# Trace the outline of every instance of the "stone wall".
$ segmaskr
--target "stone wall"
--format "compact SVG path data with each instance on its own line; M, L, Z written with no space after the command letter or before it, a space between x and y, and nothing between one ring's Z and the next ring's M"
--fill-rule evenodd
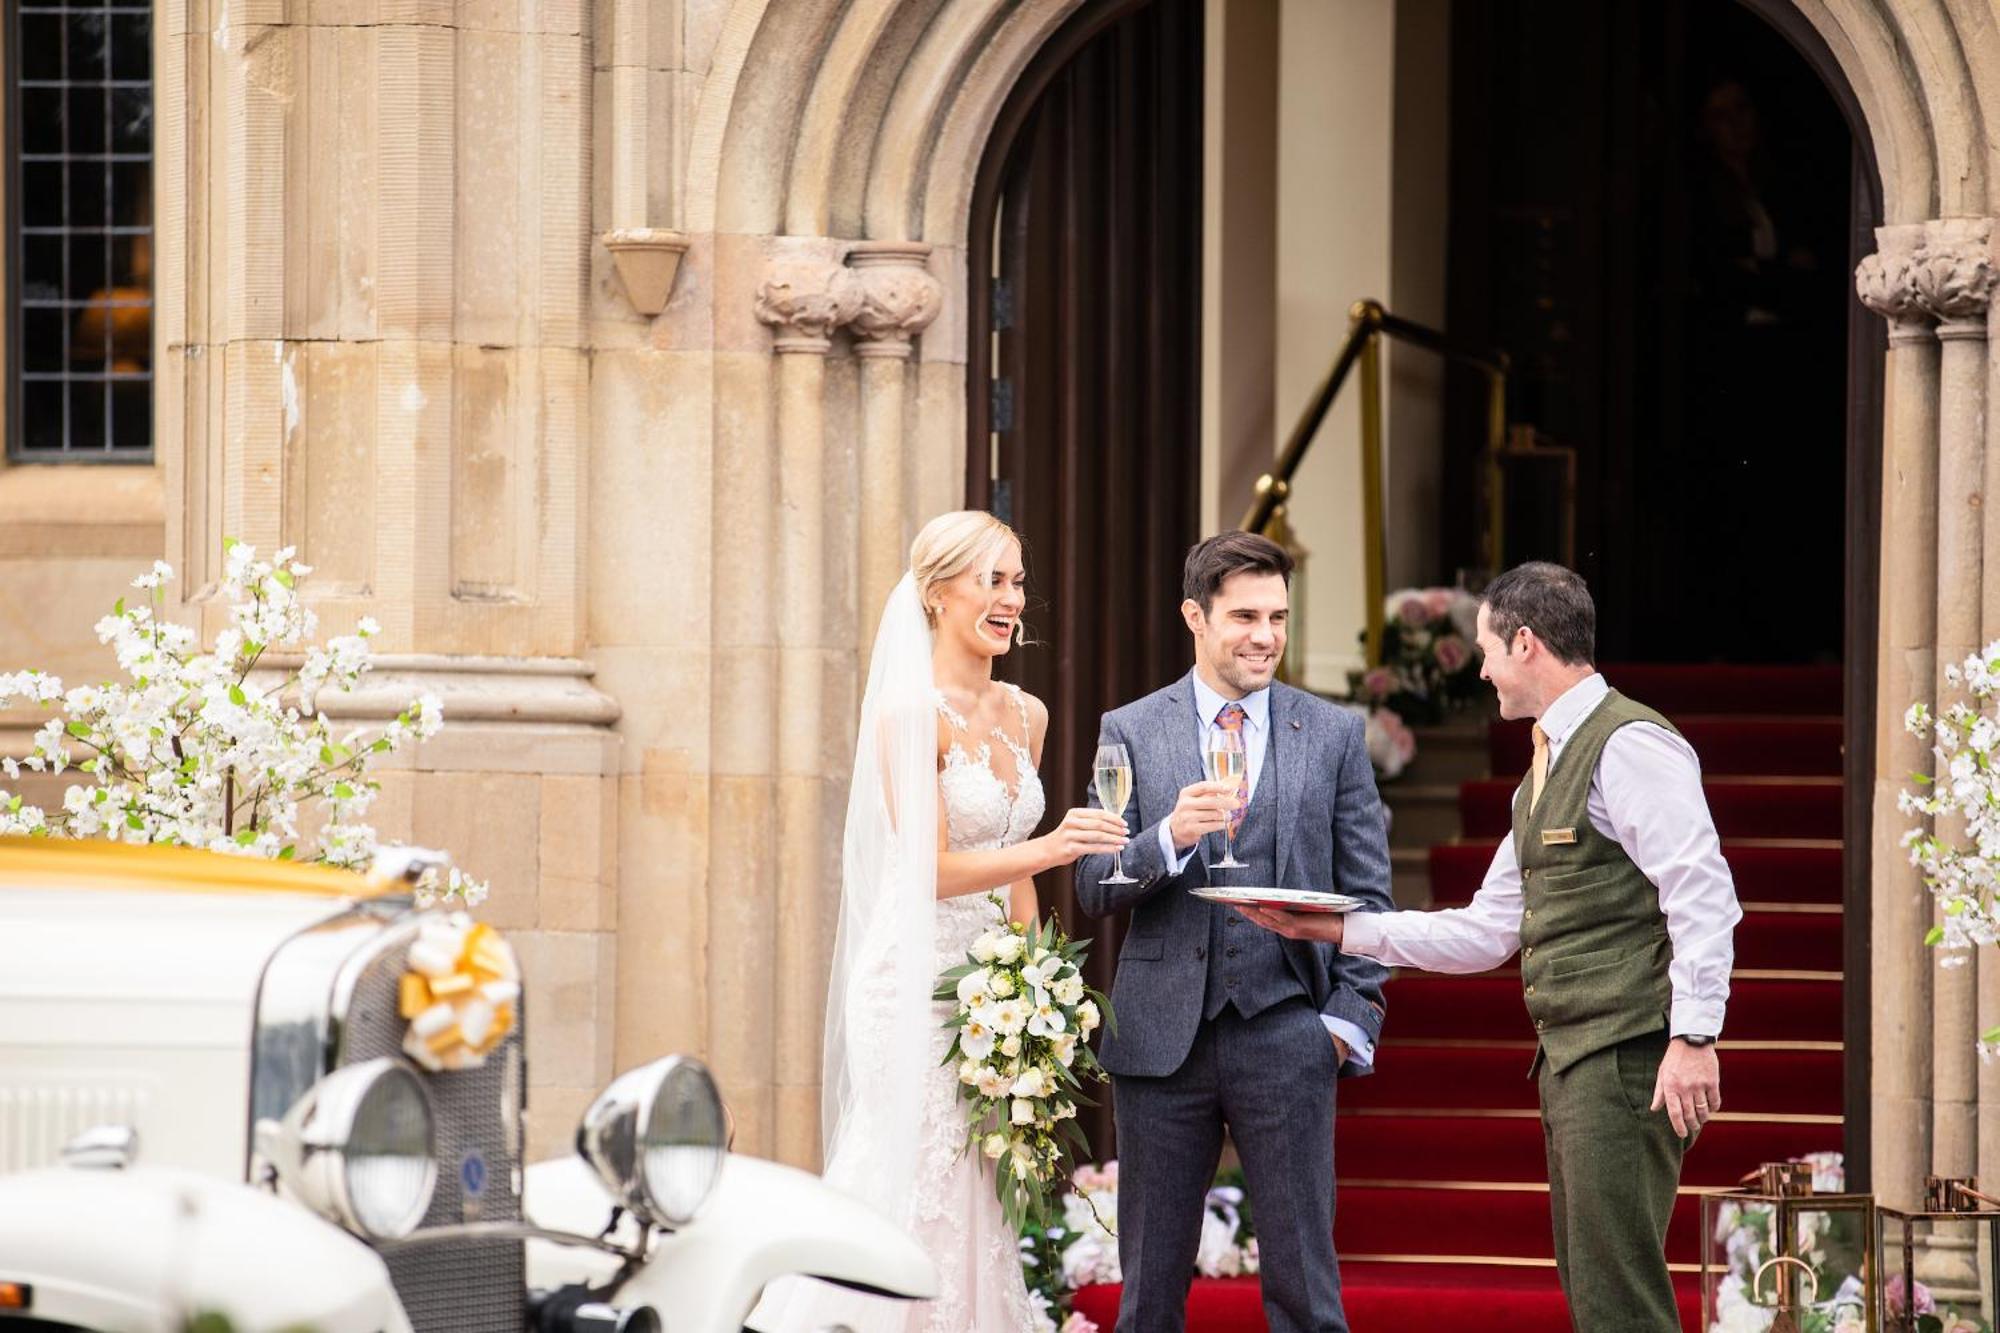
M856 681L874 616L918 520L957 501L963 454L966 251L973 177L1001 102L1076 0L163 0L157 29L157 467L0 470L0 625L7 656L72 668L88 659L87 625L135 565L162 551L191 577L185 614L213 625L207 593L223 535L303 547L329 625L375 616L393 667L357 708L380 716L409 691L438 688L457 722L392 782L383 820L390 833L446 842L497 885L491 916L520 942L533 977L535 1146L556 1150L577 1106L615 1067L681 1048L712 1061L736 1110L739 1148L809 1163L817 1156L817 1056ZM1899 0L1799 0L1854 85L1883 174L1890 224L1862 291L1890 320L1876 819L1874 1161L1885 1194L1908 1200L1926 1170L2000 1178L2000 1066L1978 1067L1970 1034L2000 1020L2000 963L1939 977L1920 943L1930 904L1900 858L1894 793L1923 757L1899 729L1904 704L1936 687L1938 661L2000 631L2000 520L1981 501L1999 446L1990 304L1996 149L1985 130L2000 81L2000 36L1984 7ZM678 233L687 246L662 314L639 312L602 237L626 229Z

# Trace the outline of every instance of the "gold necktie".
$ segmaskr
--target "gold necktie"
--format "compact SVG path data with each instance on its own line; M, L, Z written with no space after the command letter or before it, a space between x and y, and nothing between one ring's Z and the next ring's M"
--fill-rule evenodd
M1539 801L1546 783L1549 759L1549 737L1538 722L1532 726L1533 749L1531 797L1530 810L1531 814Z

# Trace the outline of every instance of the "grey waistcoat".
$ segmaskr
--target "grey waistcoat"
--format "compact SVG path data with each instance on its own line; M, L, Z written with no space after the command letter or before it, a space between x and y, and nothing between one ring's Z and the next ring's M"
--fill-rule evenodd
M1243 1017L1252 1017L1290 998L1309 998L1294 969L1288 965L1279 936L1252 924L1231 908L1211 908L1203 1017L1212 1021L1233 1003ZM1275 886L1277 882L1275 786L1273 762L1275 744L1267 744L1262 769L1250 807L1236 838L1235 855L1248 868L1232 870L1209 870L1209 882L1223 886ZM1221 859L1221 838L1213 839L1213 859Z

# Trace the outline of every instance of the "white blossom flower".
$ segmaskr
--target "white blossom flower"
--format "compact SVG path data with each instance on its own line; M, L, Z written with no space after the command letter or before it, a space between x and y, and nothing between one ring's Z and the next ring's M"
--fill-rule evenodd
M1012 1036L1026 1029L1030 1016L1030 1011L1025 1003L1017 999L1005 999L993 1008L993 1029L1003 1036Z
M992 1053L996 1042L995 1032L985 1022L975 1017L968 1020L960 1031L959 1042L961 1052L969 1059L985 1061Z
M1003 964L1011 965L1021 957L1023 949L1023 942L1021 938L1010 931L1002 935L995 943L995 960Z
M249 856L292 858L304 852L336 865L365 865L376 847L376 833L362 818L378 790L367 769L376 757L436 733L444 715L434 696L426 696L378 732L363 728L337 740L314 709L313 696L321 688L350 689L371 666L366 639L380 628L365 620L358 634L315 645L316 616L297 594L297 582L311 572L288 548L263 561L247 543L228 542L219 592L229 621L205 652L193 627L164 620L162 588L174 575L164 561L132 582L149 596L143 605L119 604L94 627L129 680L64 689L59 679L34 670L0 675L0 703L53 704L55 713L35 734L33 750L0 766L11 782L23 771L79 774L53 815L0 790L0 831L185 844ZM487 886L454 868L426 892L470 904L483 898ZM313 848L300 845L301 812L309 805L322 828ZM300 663L289 676L263 660L277 649Z
M1076 1014L1078 1030L1086 1036L1101 1024L1101 1013L1094 1001L1086 1000L1077 1006Z
M991 995L991 975L983 968L969 973L959 981L956 991L957 998L961 1004L972 1006L978 1001Z

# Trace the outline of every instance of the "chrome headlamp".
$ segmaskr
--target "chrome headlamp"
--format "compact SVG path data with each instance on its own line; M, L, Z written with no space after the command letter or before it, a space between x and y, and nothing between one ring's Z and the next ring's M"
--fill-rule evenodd
M349 1231L374 1240L400 1239L412 1233L428 1209L435 1186L434 1118L421 1077L399 1059L383 1057L342 1068L317 1082L279 1122L265 1121L258 1126L259 1150L274 1165L281 1183L304 1204Z
M670 1056L627 1072L605 1089L585 1112L577 1134L578 1152L594 1169L615 1200L658 1227L675 1228L688 1224L706 1201L719 1176L728 1143L724 1109L713 1078L702 1064L687 1057Z

